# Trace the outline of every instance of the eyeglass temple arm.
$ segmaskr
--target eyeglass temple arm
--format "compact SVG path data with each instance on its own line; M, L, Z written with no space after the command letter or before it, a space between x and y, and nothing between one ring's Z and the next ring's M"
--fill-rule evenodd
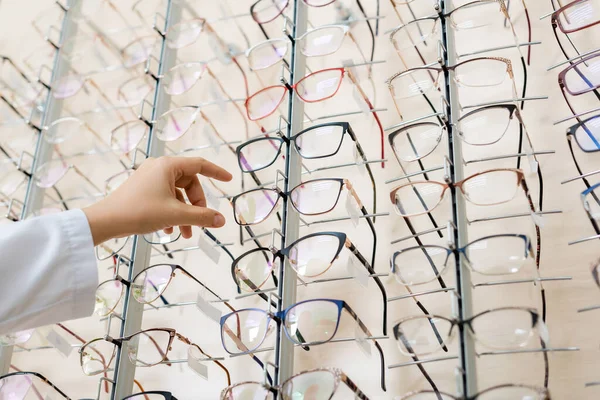
M370 274L375 275L376 273L374 269L350 240L346 239L345 245L353 254L367 270ZM387 335L387 293L384 286L381 281L379 277L375 276L374 279L382 294L383 302L383 336Z
M376 185L373 173L365 153L362 147L359 142L357 137L355 133L350 125L348 125L348 132L352 140L354 141L357 151L362 159L367 170L371 183L373 191L373 214L376 214L377 198L377 194ZM375 222L375 216L372 221Z
M209 358L213 358L211 356L206 353L201 349L199 345L193 343L189 340L181 335L177 333L176 334L177 336L180 340L189 345L197 348L200 352L200 353ZM227 386L231 385L231 379L229 370L219 361L217 360L211 360L216 364L225 372L227 381Z
M134 384L137 386L144 396L144 399L146 400L150 400L150 399L145 392L144 394L145 390L141 384L138 380L134 379Z
M380 357L381 384L382 391L387 391L386 387L385 372L385 360L382 348L379 344L376 339L372 339L373 342L379 353ZM360 319L351 307L343 300L343 307L357 323L360 329L364 332L367 337L372 337L372 335L364 323Z
M424 377L428 382L435 393L439 396L439 390L433 380L427 372L420 361L418 357L414 352L412 347L402 331L396 326L394 329L394 334L397 340L400 340L404 346L411 355L411 357Z
M87 342L81 337L65 326L61 323L57 323L56 325L73 337L83 345ZM97 349L93 348L92 349L100 358L105 371L103 372L104 378L108 379L107 372L108 366L106 363L106 359ZM106 393L109 393L108 383L105 379L104 384Z
M355 398L357 398L361 400L370 400L346 374L342 372L341 377L342 382L344 382L348 388L349 388L354 392L355 396Z

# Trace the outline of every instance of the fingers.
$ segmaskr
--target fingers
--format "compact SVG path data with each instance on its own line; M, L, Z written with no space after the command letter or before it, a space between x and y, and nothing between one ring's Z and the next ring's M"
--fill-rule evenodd
M173 223L175 225L189 225L203 227L209 227L218 228L224 226L225 222L224 216L217 211L209 208L200 207L182 203L177 203Z
M232 175L224 169L200 157L165 157L176 174L176 181L185 176L192 176L198 174L222 181L229 181L232 179Z
M205 196L204 191L197 175L193 175L189 176L185 176L181 178L175 182L175 186L185 190L187 197L191 204L195 206L206 207L207 203ZM181 201L185 201L182 198Z
M182 236L186 239L188 239L192 237L192 229L190 225L180 225L179 228ZM178 189L176 189L176 196L177 200L181 202L182 204L186 204L186 202L182 192Z

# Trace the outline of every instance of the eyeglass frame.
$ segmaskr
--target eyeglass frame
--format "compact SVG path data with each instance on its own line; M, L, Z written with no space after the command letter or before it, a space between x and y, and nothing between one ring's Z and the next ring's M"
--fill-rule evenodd
M374 275L377 273L372 266L360 252L356 246L350 240L345 233L341 232L326 231L313 233L304 236L296 240L285 248L278 250L274 248L260 247L252 249L244 253L235 259L231 267L231 272L234 282L238 288L241 288L237 270L237 266L242 259L248 255L261 251L265 253L269 253L273 255L273 263L269 263L271 268L264 281L257 285L250 281L253 286L255 286L254 291L260 289L270 278L269 274L273 272L275 259L279 258L282 265L285 257L290 258L290 251L299 243L307 239L318 236L332 236L338 238L338 248L334 256L326 270L319 274L314 276L305 276L296 271L299 276L310 278L314 278L325 274L332 266L345 246L360 262L367 270L370 275ZM383 335L387 335L387 293L383 284L378 276L373 277L382 294L383 300ZM247 286L251 286L246 283Z
M266 317L266 327L270 325L271 321L275 321L279 325L283 324L283 329L286 335L291 342L300 346L307 345L316 345L328 343L335 337L340 323L342 310L346 310L356 322L361 330L369 337L373 336L365 325L346 301L340 300L320 298L301 301L294 304L287 308L275 313L258 308L251 308L241 309L233 313L222 316L220 321L221 329L221 339L223 347L228 354L245 354L249 352L256 351L264 342L268 334L268 330L265 330L265 335L257 346L242 353L232 353L225 347L224 329L227 319L234 314L247 311L251 311L263 313ZM293 339L287 329L284 322L287 314L290 310L299 305L311 302L318 302L321 301L335 304L338 309L338 316L335 330L328 341L324 341L312 343L302 343ZM381 347L376 339L369 339L372 340L380 355L381 379L381 387L386 392L385 375L385 365L384 354Z

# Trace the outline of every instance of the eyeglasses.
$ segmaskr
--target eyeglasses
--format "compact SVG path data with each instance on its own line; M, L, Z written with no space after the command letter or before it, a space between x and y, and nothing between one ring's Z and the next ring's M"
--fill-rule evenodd
M323 56L335 53L341 48L345 36L349 33L350 29L347 25L324 25L308 31L304 34L295 40L302 54L307 57L312 57ZM268 68L282 61L289 50L290 40L287 38L279 38L277 39L271 39L257 44L246 51L246 55L249 65L252 70L260 70Z
M49 126L42 128L43 137L48 143L55 144L61 144L74 135L82 136L83 132L88 131L101 141L101 135L91 128L91 126L78 118L74 117L64 117L54 120Z
M175 272L178 270L193 280L217 298L221 299L217 294L205 285L186 270L180 266L175 264L155 264L141 271L132 279L131 283L119 276L103 282L97 287L95 296L96 300L95 312L102 317L111 314L115 309L125 294L125 287L132 285L131 295L138 302L142 304L150 304L161 297L175 276ZM223 303L233 310L227 302Z
M514 234L500 234L482 237L469 243L463 247L454 250L446 247L435 245L425 245L410 247L394 252L390 260L391 270L398 282L407 286L424 284L438 279L447 269L450 256L456 252L465 255L466 266L471 270L484 275L507 275L519 272L525 264L529 257L533 258L533 251L530 239L526 235Z
M335 178L322 178L304 182L292 189L288 194L294 209L302 215L313 216L324 214L333 210L338 203L342 190L345 186L365 215L367 215L366 211L352 185L347 179ZM279 202L279 197L287 196L278 189L257 188L240 194L231 199L234 211L234 217L237 224L242 225L256 225L267 219L275 210Z
M576 51L578 55L582 53L577 48L569 35L594 26L600 23L600 8L595 0L576 0L556 9L552 0L552 6L555 10L551 16L551 23L556 41L564 56L568 59L570 58L560 40L557 33L557 29L567 36L569 42Z
M227 94L221 82L208 66L207 62L186 62L175 66L168 70L162 78L163 87L166 93L173 96L179 95L187 92L203 77L205 72L208 73L211 78L213 78L223 92Z
M262 89L252 95L246 99L245 104L248 118L253 121L261 120L273 114L282 102L288 91L293 91L302 102L310 103L323 101L333 97L338 92L342 82L343 77L347 74L356 87L359 87L358 82L348 68L330 68L314 72L306 76L291 86L280 85L272 86ZM373 108L371 102L361 90L361 95L371 110Z
M293 142L295 149L303 159L317 159L331 157L338 154L346 134L354 141L357 151L363 160L367 162L365 154L358 141L356 135L348 122L332 122L313 126L301 131L289 139L282 137L259 137L248 141L238 146L236 150L239 167L244 172L259 171L272 165L280 155L283 143ZM369 164L364 165L370 170Z
M119 347L127 346L126 351L128 357L131 362L138 367L150 367L161 363L168 360L167 356L172 347L173 342L175 338L187 345L196 349L203 355L211 359L199 346L177 332L173 329L167 328L154 328L141 331L125 337L119 338L112 338L108 336L92 340L79 349L80 357L80 364L84 373L89 376L93 376L106 371L114 359L118 348ZM218 361L210 359L226 373L228 384L231 384L229 372L225 366ZM108 362L105 364L99 362L94 353L102 354ZM188 354L194 354L192 351Z
M572 64L559 73L558 81L566 101L570 105L565 95L565 91L571 95L576 96L593 91L600 87L600 73L598 70L600 67L600 53L595 53L583 58L579 61Z
M272 21L284 12L285 8L289 5L289 0L259 0L250 7L250 13L253 19L259 24L264 24ZM305 5L313 7L322 7L330 4L337 0L302 0Z
M452 338L455 325L466 325L468 331L477 342L490 348L505 350L512 350L526 346L540 327L541 320L537 311L531 308L511 307L506 307L485 311L465 320L461 321L436 315L421 315L404 318L392 329L401 353L408 356L422 356L434 353L444 346L448 345Z
M301 398L305 398L332 399L342 382L354 393L355 398L363 400L369 399L344 372L336 368L319 368L302 372L289 378L278 387L267 386L258 382L244 382L232 385L224 389L220 396L220 400L242 400L246 399L261 400L274 399L278 393L282 400L291 400Z
M0 394L2 398L18 400L28 398L28 394L31 390L41 398L42 396L38 388L40 381L43 385L52 389L52 393L55 393L66 399L71 399L65 393L45 377L43 375L36 372L26 371L19 371L0 376Z
M500 104L480 107L461 116L454 125L455 131L464 142L473 146L483 146L492 145L500 141L506 133L514 116L516 116L521 127L520 134L524 132L530 143L529 135L517 106L513 104ZM447 130L447 124L441 117L438 122L419 122L404 126L394 131L388 135L388 140L397 160L405 162L413 162L424 158L430 154L436 149Z
M391 201L399 215L406 217L422 215L430 212L440 204L447 189L452 186L460 190L466 199L472 204L480 206L488 206L497 205L509 202L516 196L519 186L523 188L532 211L535 211L522 171L518 169L494 169L475 174L461 181L451 184L433 181L417 181L404 184L394 189L390 193Z
M587 152L595 152L600 151L600 114L581 121L567 129L567 136L569 141L572 136L582 151Z
M256 308L243 309L223 316L221 320L221 338L224 349L230 354L245 354L256 350L261 346L271 330L271 321L283 324L284 330L289 340L298 345L316 345L330 342L335 336L339 327L342 311L345 310L356 322L359 328L368 338L372 337L368 329L348 304L344 300L322 299L313 299L297 303L275 314ZM383 351L376 339L368 339L372 340L380 355L381 379L381 387L385 391L385 367ZM242 344L247 350L240 352L238 345ZM240 335L236 336L231 332L239 328Z
M71 169L81 177L98 192L102 192L86 175L81 172L78 167L73 164L68 164L65 158L59 158L45 163L39 166L36 170L34 176L34 181L37 186L41 188L50 188L55 186L67 173Z
M426 390L408 393L397 399L399 400L485 400L502 399L525 400L550 400L550 392L545 388L527 385L517 384L503 384L486 389L474 395L466 397L464 396L457 396L442 392Z
M117 90L117 99L125 106L132 107L141 104L149 93L153 90L155 86L150 77L146 74L140 76L136 76L127 80L120 85Z
M464 61L452 66L445 66L439 67L427 66L412 68L395 74L386 81L389 89L394 99L405 99L424 94L435 88L436 90L440 87L438 81L441 74L445 69L455 71L454 79L458 86L463 87L480 88L497 86L503 83L507 76L513 81L514 78L511 61L505 58L493 57L480 57Z
M576 0L560 8L553 13L551 17L552 23L558 27L562 33L567 34L579 31L586 28L599 24L600 24L600 8L597 7L597 3L593 0Z
M505 2L502 0L476 0L462 5L445 14L439 13L435 16L430 16L413 20L394 29L390 34L390 39L401 59L405 59L402 54L409 49L414 48L418 53L424 64L428 62L423 57L417 46L421 45L425 45L429 42L437 43L437 40L430 40L437 32L439 28L439 23L441 18L446 18L450 21L452 28L458 31L470 31L474 29L492 25L499 21L498 16L503 16L504 21L507 21L510 25L512 33L516 43L519 42L514 26L508 12ZM531 25L526 6L525 6L529 35L531 39ZM532 49L529 47L528 60Z

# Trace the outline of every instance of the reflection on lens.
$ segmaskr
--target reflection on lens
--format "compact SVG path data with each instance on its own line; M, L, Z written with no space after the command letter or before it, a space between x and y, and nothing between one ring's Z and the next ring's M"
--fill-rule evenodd
M271 399L272 395L270 391L260 384L255 382L247 382L236 385L229 388L222 394L221 399L226 400L264 400L268 398Z
M167 37L167 46L172 49L180 49L188 46L194 43L198 38L204 27L204 20L198 19L196 20L188 21L177 24L173 26L168 30Z
M0 379L0 398L10 400L14 399L17 400L26 399L28 393L33 385L32 376L24 375L14 375L6 377Z
M155 133L157 138L163 141L173 141L178 139L186 133L188 132L198 115L200 109L196 107L187 106L178 108L168 111L160 116L157 120L155 126Z
M570 33L600 22L600 9L597 2L594 0L571 2L568 7L558 14L558 19L559 25L564 33Z
M84 373L89 376L97 375L106 371L109 367L116 353L117 347L116 345L103 339L97 339L90 342L80 349L80 362Z
M435 123L419 123L413 125L409 128L402 129L395 132L390 135L394 152L401 161L410 162L418 160L425 157L433 152L441 140L442 133L445 129L441 126Z
M246 292L253 292L262 287L269 278L274 268L273 264L274 262L272 253L260 250L249 253L238 259L234 265L235 267L235 274L239 287Z
M474 176L464 181L461 189L467 199L473 204L485 206L506 203L514 198L519 188L519 175L513 170L496 170L482 173Z
M334 373L330 371L322 370L324 371L308 371L295 376L285 382L282 386L280 394L284 400L309 399L330 399L334 394L336 386L336 379Z
M501 60L493 59L474 59L476 60L466 62L458 66L455 70L455 81L459 86L479 88L497 86L503 83L508 78L508 67L507 63Z
M471 269L479 273L487 275L500 275L511 274L519 272L527 260L527 255L526 242L523 237L515 236L498 236L496 237L484 238L471 242L465 249L467 258Z
M172 243L176 241L180 238L181 234L178 227L173 227L173 231L171 234L167 234L162 230L148 234L142 235L145 241L151 244L167 244Z
M0 335L0 347L5 346L9 346L26 343L31 337L36 329L27 329L29 330L24 330L13 333L3 334L5 335Z
M493 107L491 108L484 108L459 119L458 126L459 133L464 142L476 146L493 144L499 141L507 131L510 124L510 111L506 108Z
M35 182L38 187L43 188L48 188L52 187L68 172L69 166L65 161L58 159L43 164L39 167L37 169L35 173Z
M343 42L347 28L341 25L334 25L332 26L326 26L317 28L303 35L300 42L301 44L301 53L308 57L321 56L328 55L336 52L341 46Z
M534 320L531 312L523 309L513 309L510 308L494 310L480 315L473 319L471 325L475 336L480 343L490 348L508 350L517 349L526 346L531 338L534 336Z
M290 265L299 275L306 277L315 277L324 273L328 270L338 254L340 246L340 239L334 235L323 234L301 239L290 248L288 259L289 257Z
M52 89L53 96L57 99L64 99L70 97L74 95L83 87L84 81L81 76L72 74L59 78L55 83Z
M276 64L284 58L288 51L288 47L289 43L287 39L273 39L264 42L252 48L247 57L249 65L252 70L260 70L268 68Z
M335 302L319 300L298 303L287 311L284 322L286 331L290 339L297 344L319 344L324 343L332 339L337 329L340 314L340 310Z
M125 399L130 400L165 400L165 396L161 394L147 393L139 393L130 396Z
M434 209L442 200L445 189L443 184L435 182L412 182L411 184L403 185L392 191L392 203L396 206L395 210L399 215L406 216L414 216L424 214Z
M319 179L316 180L304 182L293 189L290 194L292 203L298 212L304 215L316 215L329 212L335 207L339 197L343 183L337 180Z
M170 344L171 336L168 331L158 330L148 330L135 335L128 341L125 344L128 356L131 362L140 367L149 367L157 364L164 360Z
M129 242L130 237L126 237L124 238L115 238L96 246L96 255L98 260L102 261L122 252L122 251Z
M296 93L300 99L306 102L313 102L325 100L333 96L339 88L341 84L343 75L343 71L339 69L330 69L313 73L300 80L296 85Z
M264 89L256 93L247 99L246 106L248 118L253 121L259 120L272 114L282 102L287 92L287 88L284 86L273 86Z
M332 125L328 126L323 126L308 130L295 137L295 146L298 152L302 157L307 159L327 157L334 155L339 151L343 140L344 127L339 125Z
M578 143L582 150L589 152L600 151L600 116L596 116L585 121L579 126L577 128L575 132L575 137Z
M427 93L434 88L438 86L438 80L440 75L439 71L431 69L415 69L402 74L393 79L390 83L391 87L390 88L392 96L396 99L403 99L421 95Z
M269 332L270 319L264 310L253 309L239 311L228 316L224 322L221 332L222 340L225 350L230 354L238 354L256 350L262 343Z
M440 246L428 245L424 246L412 248L400 252L393 257L394 276L399 283L406 285L415 285L429 282L437 278L446 270L451 252L447 249Z
M259 223L265 220L275 208L279 200L279 195L275 190L263 189L250 191L236 198L234 202L234 209L236 222L241 225L251 225Z
M206 64L202 63L185 63L172 68L165 76L163 80L164 85L163 86L165 92L171 95L179 95L184 93L191 89L196 84L203 74L206 68Z
M460 30L468 30L480 28L504 22L504 16L501 10L499 3L493 1L491 2L483 2L465 5L467 6L457 8L451 15L451 20L455 29ZM485 34L486 32L482 30L481 34Z
M429 18L421 20L409 22L396 31L392 33L391 37L390 37L393 44L398 51L410 49L421 45L435 34L438 23L437 24L438 19L434 18Z
M144 121L138 120L130 121L120 125L111 132L111 138L110 140L112 149L120 153L128 153L135 149L143 138L144 138L149 131L148 125Z
M151 54L157 39L153 36L146 36L148 37L143 37L133 42L126 47L122 51L122 55L124 59L124 63L125 67L129 68L138 65L147 61Z
M451 322L443 318L434 316L416 316L401 322L394 328L394 332L400 351L406 355L427 355L437 351L449 342L452 326Z
M99 316L107 316L116 308L124 293L124 286L119 280L110 280L100 284L96 290L95 297L95 306L94 313Z
M144 270L135 277L131 286L133 297L139 302L145 304L153 303L164 291L171 280L173 272L173 268L169 265L161 264L160 265L152 266Z
M246 172L257 171L265 168L271 165L276 160L284 141L270 138L259 138L259 139L246 143L239 148L239 154L238 158L241 169Z
M55 120L48 128L44 130L44 137L47 142L54 144L58 144L64 142L68 138L75 134L79 133L84 124L82 121L76 118L67 117Z

